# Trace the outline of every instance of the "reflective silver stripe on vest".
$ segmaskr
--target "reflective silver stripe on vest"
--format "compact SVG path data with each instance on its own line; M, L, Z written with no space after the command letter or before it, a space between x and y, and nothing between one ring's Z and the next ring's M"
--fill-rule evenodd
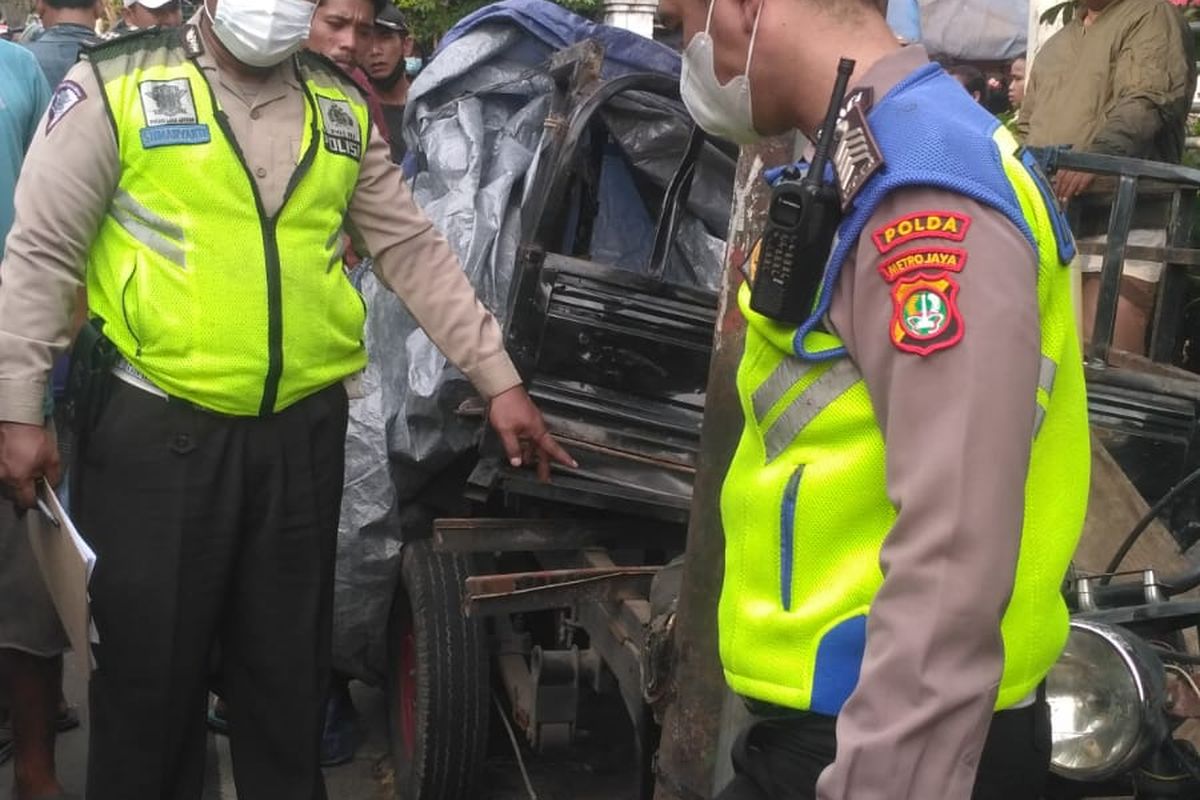
M1043 355L1039 371L1038 388L1046 392L1048 397L1052 394L1056 378L1057 364L1052 360ZM1046 408L1038 401L1035 410L1035 420L1034 439L1039 434L1047 413Z
M1056 363L1043 355L1039 372L1038 388L1044 390L1048 395L1052 393L1055 381L1057 369Z
M345 237L342 237L340 230L337 235L337 241L325 272L330 272L336 267L341 267L347 249Z
M1035 408L1035 422L1034 439L1038 436L1047 414L1046 410L1039 402Z
M752 404L755 415L760 424L769 412L787 392L811 370L811 364L792 357L786 357L752 395Z
M850 359L840 359L797 397L767 431L764 437L767 458L770 462L781 455L801 431L823 410L861 379L861 374Z
M184 233L181 227L163 218L137 202L128 192L118 189L108 212L120 226L144 246L182 268L186 267L184 250L182 244Z

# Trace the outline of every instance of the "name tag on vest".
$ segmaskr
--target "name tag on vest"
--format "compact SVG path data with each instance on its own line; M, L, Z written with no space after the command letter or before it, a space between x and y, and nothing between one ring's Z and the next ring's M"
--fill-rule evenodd
M140 130L141 143L144 149L173 145L194 145L210 142L211 136L208 125L199 123L190 81L185 78L167 80L147 80L139 83L139 90L146 127Z
M194 124L192 125L174 125L150 127L141 129L140 136L143 148L150 149L161 146L176 145L193 145L207 143L212 139L208 125L204 124Z

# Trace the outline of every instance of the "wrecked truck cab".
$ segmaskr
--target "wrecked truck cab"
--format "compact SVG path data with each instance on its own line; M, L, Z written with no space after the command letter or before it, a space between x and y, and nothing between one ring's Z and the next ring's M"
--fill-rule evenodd
M541 484L530 470L511 468L494 436L487 433L463 488L465 515L435 517L430 540L408 544L392 619L392 707L397 778L411 797L470 797L470 775L479 769L493 673L506 698L497 705L536 753L565 748L575 740L584 693L610 696L626 710L634 734L642 794L649 792L658 734L651 703L659 669L651 658L669 633L670 601L656 609L650 597L666 565L683 554L716 311L716 294L674 245L696 166L707 145L695 134L669 157L676 172L657 194L655 225L646 260L635 269L597 257L597 242L603 241L605 172L614 166L605 143L610 124L602 115L637 93L645 98L671 98L678 84L672 76L634 74L604 82L593 69L603 58L600 47L587 43L554 56L551 71L568 90L555 99L535 172L527 177L521 237L503 319L508 350L555 435L580 464L576 469L555 469L551 482ZM467 400L458 413L482 417L483 408ZM432 766L448 762L457 768L438 777ZM710 158L729 159L715 149Z
M477 798L493 722L506 753L505 725L537 753L567 748L580 732L580 709L590 698L625 716L633 792L649 793L658 732L653 711L665 701L663 677L691 498L737 151L697 134L678 96L679 54L630 33L585 22L549 2L511 0L486 7L459 24L411 90L405 128L414 196L454 247L482 301L496 314L525 385L580 468L555 470L549 484L508 465L484 421L486 409L462 375L446 361L401 306L368 273L360 277L368 304L366 397L353 408L335 604L335 667L387 689L397 795L415 800Z

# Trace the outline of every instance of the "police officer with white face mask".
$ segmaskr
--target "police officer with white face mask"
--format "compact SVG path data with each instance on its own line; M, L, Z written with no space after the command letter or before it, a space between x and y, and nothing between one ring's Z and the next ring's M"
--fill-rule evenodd
M681 94L699 125L741 144L798 129L814 140L825 118L842 57L855 60L827 182L838 221L827 253L794 262L784 248L752 259L752 278L737 296L748 330L736 381L745 424L720 495L727 556L718 614L725 679L754 715L731 754L736 775L719 800L1034 800L1041 797L1050 754L1048 710L1039 688L1065 642L1069 618L1059 589L1082 527L1087 496L1089 445L1082 367L1070 291L1072 240L1044 179L1010 135L919 47L900 48L873 0L678 0L686 43ZM801 292L780 304L772 288L798 279ZM770 280L757 282L760 259Z
M67 347L72 298L86 281L89 322L80 405L83 446L73 487L77 522L99 557L90 587L98 643L92 683L88 800L198 800L205 763L205 708L212 648L219 643L221 692L229 699L234 776L240 798L320 800L326 796L317 757L328 670L333 561L342 481L347 398L343 382L363 367L363 303L341 270L341 230L355 225L372 253L380 280L400 296L434 341L490 401L490 419L515 465L534 462L547 478L550 460L572 463L548 432L503 348L500 328L472 291L447 243L414 204L358 89L333 63L302 50L315 6L304 0L210 0L184 28L140 31L93 48L58 87L28 157L0 275L0 488L25 509L34 505L36 479L58 480L53 445L41 428L44 386L55 354Z

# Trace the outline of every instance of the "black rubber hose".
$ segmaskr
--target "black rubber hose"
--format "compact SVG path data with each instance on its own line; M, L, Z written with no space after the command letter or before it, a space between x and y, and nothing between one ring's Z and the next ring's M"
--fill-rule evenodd
M1151 647L1152 651L1161 659L1166 662L1190 665L1200 665L1200 655L1186 653L1175 650L1158 647Z
M1193 782L1200 784L1200 763L1197 763L1197 758L1194 752L1190 752L1182 745L1172 737L1169 738L1168 747L1181 766L1191 778Z
M1107 585L1139 538L1163 509L1200 478L1200 467L1177 484L1148 510L1131 531L1106 567L1104 576L1101 580L1101 585ZM1194 564L1181 575L1163 581L1164 589L1171 595L1178 594L1200 585L1200 564Z

